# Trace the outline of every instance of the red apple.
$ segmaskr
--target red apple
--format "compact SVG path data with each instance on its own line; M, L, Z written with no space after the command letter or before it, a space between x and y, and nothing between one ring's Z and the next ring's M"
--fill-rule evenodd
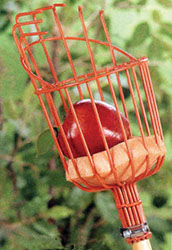
M77 102L73 105L84 137L91 155L105 150L105 148L99 127L97 123L95 115L92 104L90 99L85 99ZM123 141L124 141L123 135L119 120L118 118L116 109L112 106L104 102L99 101L95 101L96 106L100 119L105 137L107 141L109 148ZM82 142L77 125L72 113L71 108L69 110L62 126L63 126L64 131L74 157L75 158L87 155ZM58 136L58 141L62 150L63 154L69 158L70 157L63 139L61 131L59 131ZM130 135L129 122L123 114L120 114L123 122L127 137L128 139Z

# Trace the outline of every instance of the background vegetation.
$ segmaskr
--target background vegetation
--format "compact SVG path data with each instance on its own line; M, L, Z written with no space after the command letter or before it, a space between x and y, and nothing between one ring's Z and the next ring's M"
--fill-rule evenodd
M116 211L111 192L85 193L65 181L64 172L55 147L48 151L37 147L37 138L47 127L37 99L33 92L33 87L26 73L21 66L18 53L11 33L16 13L22 12L59 2L48 0L27 1L19 0L0 0L0 86L1 90L0 105L0 215L0 249L7 250L78 249L97 249L104 250L119 249L131 249L119 235L120 222ZM167 154L164 166L158 174L142 181L138 184L146 215L153 235L152 240L153 249L160 250L170 250L172 242L172 156L171 152L172 144L172 87L171 83L172 73L172 20L171 16L172 6L171 0L111 0L105 1L67 0L67 6L60 14L67 28L77 33L78 29L76 17L77 6L82 4L87 24L97 32L97 38L104 39L101 31L96 21L99 9L104 8L111 38L114 44L127 51L136 57L148 56L150 68L163 128L167 150ZM55 60L63 60L63 65L58 67L61 75L67 74L65 67L65 59L61 54L61 59L57 58ZM83 62L83 67L87 67L87 61L78 61L78 66ZM51 25L47 20L46 29L50 29ZM102 61L102 55L97 59Z

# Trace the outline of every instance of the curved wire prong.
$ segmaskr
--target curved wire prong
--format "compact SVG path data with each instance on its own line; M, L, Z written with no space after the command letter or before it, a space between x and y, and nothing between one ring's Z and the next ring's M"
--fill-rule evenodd
M62 3L63 4L53 4L53 7L66 7L66 4Z
M100 16L100 20L101 20L105 35L108 42L110 51L111 53L112 61L115 67L117 65L116 60L114 53L114 51L111 40L109 34L107 27L105 22L103 12L104 14L104 10L100 10L99 14Z
M18 22L19 24L19 18L21 17L28 16L34 14L39 14L43 12L43 10L42 9L38 9L33 11L27 12L25 12L17 14L15 19L17 24Z
M78 10L81 14L82 10L82 6L78 6Z
M30 36L34 36L47 35L48 33L48 31L44 31L46 32L37 32L27 33L23 33L20 37L19 41L22 42L23 38Z
M103 9L99 11L99 15L102 16L104 14L104 10Z

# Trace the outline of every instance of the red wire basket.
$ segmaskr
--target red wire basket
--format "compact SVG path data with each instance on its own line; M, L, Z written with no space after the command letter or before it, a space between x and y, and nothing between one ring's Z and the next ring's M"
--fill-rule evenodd
M122 224L121 235L125 237L128 243L132 243L151 238L151 233L147 224L142 205L136 185L137 181L154 174L159 170L163 163L165 155L164 139L148 65L148 59L144 57L137 59L112 44L104 18L103 10L100 11L100 19L106 40L105 42L89 38L81 7L78 8L83 33L78 37L70 36L65 36L64 29L61 23L57 9L65 7L65 4L55 4L53 5L25 13L21 13L16 16L16 23L13 27L13 35L20 54L21 63L28 74L33 84L34 88L58 151L66 173L66 178L79 188L88 192L95 192L109 189L112 190ZM84 103L86 99L90 106L95 120L95 124L101 139L104 150L91 154L87 139L83 131L74 102L78 101ZM109 146L98 107L98 103L110 103L115 111L118 122L118 126L121 132L122 140L119 144L113 146ZM80 146L84 150L84 155L76 157L74 153L66 132L64 128L64 122L65 118L61 116L59 107L63 107L66 116L70 113L78 134ZM58 69L52 59L50 52L50 44L54 42L61 45L62 48L57 50L60 54L62 49L66 56L70 70L70 76L67 75L66 79L61 79L66 72L59 74ZM81 53L85 48L89 62L89 68L87 73L82 71L82 64L76 65L71 49L71 43L75 43L75 49ZM104 47L105 53L109 53L109 58L112 62L105 66L99 65L95 52L95 47ZM44 30L44 20L50 22L46 15L47 12L51 12L52 23L54 23L55 31L53 34ZM43 51L42 61L46 61L47 65L43 70L39 64L40 59L40 55L36 56L35 51ZM129 123L129 138L127 135L124 122L122 118L121 112ZM59 130L60 135L63 142L63 148L59 140L55 128ZM48 81L44 75L46 69L49 75ZM119 62L123 56L124 62ZM64 155L64 148L67 153ZM87 123L90 124L89 117Z

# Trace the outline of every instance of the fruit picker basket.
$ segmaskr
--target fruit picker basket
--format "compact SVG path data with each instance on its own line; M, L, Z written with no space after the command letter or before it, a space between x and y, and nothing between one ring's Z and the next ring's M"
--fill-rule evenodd
M19 14L16 17L16 23L13 27L13 35L20 54L21 64L30 77L59 154L66 173L66 179L84 191L93 192L107 190L112 190L122 224L121 233L128 243L132 243L134 249L151 249L148 239L152 236L147 224L139 194L136 186L136 182L157 172L162 165L165 157L165 148L163 134L148 64L148 59L144 57L137 59L121 49L112 44L105 21L103 9L100 13L100 20L106 41L102 41L90 38L81 7L78 8L78 14L82 31L79 36L69 36L64 32L64 28L58 13L59 9L64 8L66 4L54 4L54 5ZM56 45L55 50L60 54L62 49L66 56L65 59L68 63L68 76L65 71L59 74L59 69L52 59L50 48L52 43ZM86 50L88 68L87 72L82 72L82 62L77 64L72 51L72 43L79 54ZM97 60L95 48L103 47L110 62L105 66ZM54 32L46 31L43 24L48 21L54 25ZM43 61L47 63L43 68L39 63ZM65 115L61 115L60 108L64 111ZM51 13L49 18L45 13ZM103 60L104 55L98 57Z

